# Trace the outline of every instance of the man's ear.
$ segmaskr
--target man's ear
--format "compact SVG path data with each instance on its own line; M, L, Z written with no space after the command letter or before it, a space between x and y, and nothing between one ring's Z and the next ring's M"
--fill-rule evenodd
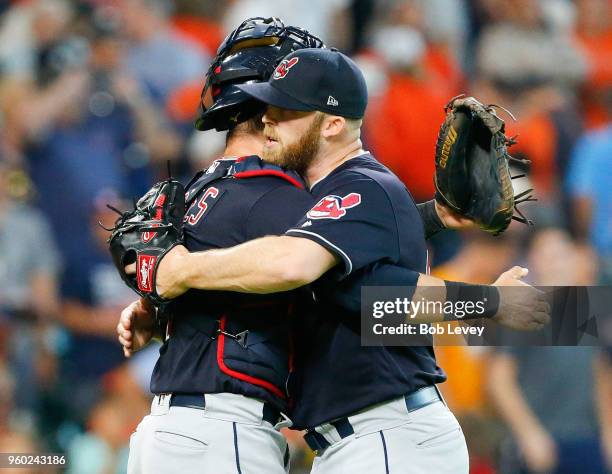
M321 134L323 138L331 138L339 135L343 132L346 127L346 120L344 117L332 115L326 115L323 121Z

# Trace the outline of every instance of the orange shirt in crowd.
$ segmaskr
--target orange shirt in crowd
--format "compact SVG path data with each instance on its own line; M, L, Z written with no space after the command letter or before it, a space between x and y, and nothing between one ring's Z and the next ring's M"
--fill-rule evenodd
M167 100L166 105L166 112L170 118L176 122L193 122L198 115L202 89L204 85L204 79L187 83L172 91Z
M575 40L584 53L589 63L589 73L584 89L583 99L584 103L584 113L586 126L590 129L598 127L610 121L610 115L606 110L595 98L598 93L602 92L607 88L612 88L612 29L595 36L584 34L577 34Z
M223 40L224 36L222 28L217 24L209 20L199 17L188 15L178 15L173 18L173 24L174 28L179 34L187 39L191 40L203 47L211 56L214 56L219 46Z
M506 131L508 136L518 135L518 142L509 149L510 155L521 156L531 160L530 175L539 196L543 197L553 192L558 176L555 160L556 152L556 131L550 118L547 114L541 113L514 122L510 120L506 121Z
M447 101L453 96L458 94L464 90L464 78L461 70L457 62L452 56L448 49L443 43L439 45L429 45L424 57L424 65L428 72L436 77L438 90L448 97Z
M390 74L387 90L378 103L373 103L365 121L365 136L368 146L377 159L389 167L405 183L418 203L432 198L434 191L433 181L435 146L439 128L444 118L444 107L450 98L439 88L437 83L426 78L416 79L408 75Z

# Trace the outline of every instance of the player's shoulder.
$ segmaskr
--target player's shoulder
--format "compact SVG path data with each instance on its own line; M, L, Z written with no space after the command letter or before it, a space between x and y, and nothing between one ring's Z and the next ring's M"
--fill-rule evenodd
M364 154L346 161L331 174L320 187L320 191L324 193L333 191L334 189L359 188L375 195L386 196L390 198L397 193L406 193L405 185L400 181L394 173L368 153Z
M243 182L240 184L251 191L250 210L263 206L268 206L272 203L276 206L281 206L292 209L302 209L306 206L310 205L312 201L312 195L303 187L297 185L285 180L270 176L263 176L250 180L251 184Z

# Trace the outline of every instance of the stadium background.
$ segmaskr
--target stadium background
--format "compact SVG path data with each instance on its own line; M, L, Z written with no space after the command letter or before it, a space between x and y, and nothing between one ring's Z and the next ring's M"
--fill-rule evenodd
M0 437L0 452L66 452L73 473L124 473L129 435L149 408L148 378L158 347L151 347L126 362L116 341L115 328L120 309L134 297L115 273L105 249L105 234L95 223L114 220L104 205L140 196L163 172L169 158L176 172L185 178L218 156L224 145L223 133L194 133L192 122L207 64L225 34L249 16L280 16L286 23L302 26L353 56L365 70L371 98L364 129L364 145L403 179L418 202L431 199L434 144L446 101L463 91L512 110L517 120L506 117L510 135L519 134L519 143L510 151L533 161L520 186L534 185L539 202L523 210L538 222L531 229L515 223L502 237L494 238L474 232L444 232L430 242L434 273L448 279L487 283L515 263L529 267L529 282L542 285L611 284L612 276L612 2L608 0L188 0L119 0L115 1L0 0ZM518 352L510 349L438 347L439 363L450 376L442 388L448 403L460 419L469 444L473 473L520 472L521 457L533 467L580 461L580 471L603 451L612 467L612 364L606 353L594 348L525 348ZM307 472L311 457L297 433L290 433L295 473Z

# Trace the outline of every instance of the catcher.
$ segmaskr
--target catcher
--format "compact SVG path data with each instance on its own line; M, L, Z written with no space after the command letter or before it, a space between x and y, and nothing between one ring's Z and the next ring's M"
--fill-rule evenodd
M151 381L151 391L156 394L150 415L144 418L131 438L128 473L211 472L285 473L288 468L288 446L278 428L287 424L288 400L286 385L290 364L290 312L297 296L296 292L270 295L238 295L225 292L192 291L170 302L159 297L154 284L160 260L179 244L193 251L232 246L260 236L281 234L310 206L311 198L299 176L263 161L257 156L264 143L261 119L262 105L237 89L238 84L267 79L279 61L289 52L302 48L324 46L319 39L300 29L284 25L280 20L256 18L244 22L226 38L208 71L202 95L202 112L196 123L198 130L229 130L224 157L196 175L186 189L172 178L156 185L137 202L133 211L121 213L109 242L114 261L125 282L143 297L127 310L127 318L121 320L119 334L127 356L155 335L164 341ZM123 267L133 263L139 271L127 276Z
M402 403L409 412L418 411L441 400L434 384L444 380L443 372L435 365L432 348L424 348L420 351L413 347L414 354L389 354L387 361L398 367L404 366L408 374L398 374L383 368L373 381L364 380L357 375L361 370L347 371L329 366L321 356L329 357L329 353L341 353L346 349L345 358L335 359L343 365L354 363L368 363L369 356L364 359L365 352L354 345L344 327L347 323L345 316L350 315L344 307L340 321L335 320L337 305L327 289L332 288L342 295L356 291L364 284L377 281L376 272L369 272L373 267L367 261L363 267L352 267L353 260L344 261L344 266L350 265L347 274L341 276L342 286L334 282L333 278L324 278L317 282L316 294L322 296L317 311L330 318L327 322L323 321L318 329L335 332L338 336L337 343L338 347L325 347L330 337L310 337L304 338L313 345L305 350L302 355L307 354L297 372L300 378L295 395L296 409L294 415L298 420L298 427L310 428L306 439L318 452L319 468L324 472L374 470L374 472L388 472L391 463L404 471L413 466L416 471L433 460L427 456L414 456L413 460L405 460L406 453L394 452L392 461L387 452L384 428L373 432L382 443L384 450L384 459L373 455L374 451L379 452L379 445L372 442L363 430L373 428L366 423L368 416L373 424L385 424L385 416L390 415L397 421L397 413L372 412L362 420L355 419L352 425L347 416L356 408L352 405L359 403L366 403L362 406L369 412L369 406L378 402L374 401L367 402L366 398L373 397L383 400L391 400L392 392L399 391L396 395L401 394ZM186 253L181 246L168 252L155 273L151 275L153 291L157 292L162 288L161 297L172 297L184 290L188 284L203 289L238 290L247 293L266 293L289 289L293 286L300 286L295 280L285 281L285 268L298 269L291 255L275 253L275 249L292 241L296 244L300 241L315 243L314 247L309 244L293 255L303 258L313 257L311 268L303 268L315 276L311 281L329 269L335 268L343 257L358 255L352 247L347 255L340 247L335 249L338 253L336 257L330 252L329 247L320 245L321 240L308 240L290 237L288 242L286 237L266 237L257 241L228 250L226 262L232 266L214 268L221 275L218 281L209 272L211 268L207 263L192 274L194 279L188 283L180 274L183 263L189 271L193 262L208 258L225 260L224 252L202 252ZM362 203L354 196L359 193L349 193L339 203L330 197L323 197L306 215L311 228L314 219L333 219L338 226L357 218L357 222L363 222L363 235L351 232L350 237L356 240L353 244L357 247L367 241L371 243L372 231L368 224L368 212L367 208L359 214L354 214L345 220L341 220L348 213L347 209L356 208ZM533 324L540 326L543 322L541 314L529 316L527 308L516 308L502 298L497 297L495 306L490 308L489 315L496 318L505 324L528 327ZM459 438L455 422L452 439L446 440L459 452L451 453L452 461L441 472L463 472L463 467L467 468L467 459L464 458L465 446L459 431ZM446 297L465 297L474 290L487 291L485 288L468 286L453 285L447 281L448 292ZM421 207L430 231L435 230L435 225L430 225L435 221L441 224L434 202ZM369 448L364 450L353 443L349 445L345 443L332 451L326 448L341 441L354 433L364 438L358 445L365 443ZM397 267L404 270L411 276L416 275L420 282L431 283L435 280L408 269L409 263L403 256ZM292 155L293 163L287 162L283 164L306 163L312 148L299 150ZM295 67L298 61L290 61L294 58L302 59L302 56L294 56L274 71L282 78L287 75L288 63ZM383 252L387 239L382 239L380 243L370 255L366 255L375 265L379 259L388 257L377 257L376 252ZM499 283L517 283L521 274L515 270L501 277ZM394 194L402 206L406 205L404 191L391 179ZM413 364L421 358L419 370L425 370L418 379L401 381L396 377L403 379L418 368ZM416 235L406 234L408 242L412 242L418 247L423 248L418 242L420 232L423 239L421 226L416 226ZM132 342L134 334L125 334L125 328L120 328L120 332L124 333L122 343L131 350L135 348ZM258 253L251 253L250 249L269 239L278 239L273 247L266 246L258 248ZM433 434L431 430L440 429L436 423L427 424L422 419L428 435ZM325 416L331 416L330 420L336 432L332 432L324 426ZM373 358L369 363L382 362L376 353L370 353ZM337 410L350 410L339 416L329 415ZM402 436L397 439L393 435L393 445L402 441ZM294 226L294 231L288 231L288 235L299 232L298 226ZM451 287L457 293L464 291L463 295L451 295ZM320 380L306 380L318 373ZM343 397L347 393L354 393L350 400ZM277 258L278 262L268 263L268 258ZM416 207L413 212L407 208L403 212L409 212L413 218ZM235 258L238 254L244 259L242 263ZM253 261L264 254L264 261ZM492 297L498 293L488 287ZM236 458L238 458L238 448L234 442ZM403 280L396 280L401 284L410 284ZM298 283L308 283L304 277ZM334 91L337 97L344 97L339 93ZM300 138L293 142L304 143ZM358 159L353 166L359 166ZM170 268L163 266L169 262ZM282 158L283 152L276 156ZM276 116L272 121L280 120ZM273 266L275 274L270 271ZM237 435L234 430L234 441ZM436 412L440 409L436 404ZM356 452L362 453L355 457ZM171 400L177 396L171 395ZM380 351L387 351L384 347ZM364 190L363 195L368 196ZM401 216L402 220L407 216ZM134 313L134 309L128 311Z

